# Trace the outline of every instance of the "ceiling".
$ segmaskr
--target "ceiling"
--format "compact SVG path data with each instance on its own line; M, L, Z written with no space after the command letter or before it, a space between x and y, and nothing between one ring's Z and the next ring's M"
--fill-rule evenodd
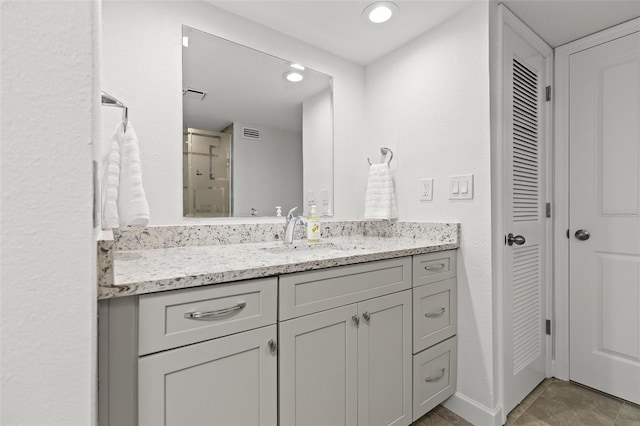
M373 1L347 0L289 0L285 1L271 0L205 0L210 4L305 42L362 65L368 65L404 44L447 20L461 10L471 1L482 0L393 0L400 8L398 16L385 24L373 24L362 20L362 10ZM617 24L640 16L640 0L503 0L506 5L552 47L558 46Z

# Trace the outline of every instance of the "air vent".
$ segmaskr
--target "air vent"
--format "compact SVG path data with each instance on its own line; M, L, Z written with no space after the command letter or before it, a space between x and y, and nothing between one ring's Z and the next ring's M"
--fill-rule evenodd
M208 93L204 91L191 88L186 88L188 89L183 89L183 95L185 98L192 99L200 101L204 100L207 94Z
M261 130L256 128L249 127L243 126L242 129L242 137L246 139L255 140L261 140Z

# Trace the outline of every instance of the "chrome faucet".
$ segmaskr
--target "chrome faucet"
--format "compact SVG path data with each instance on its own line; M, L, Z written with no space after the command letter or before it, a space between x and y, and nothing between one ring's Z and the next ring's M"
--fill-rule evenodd
M294 206L288 213L286 217L286 222L285 233L283 241L284 244L293 244L293 239L295 227L296 224L300 223L301 225L305 225L306 223L305 219L301 216L293 216L293 212L298 208Z

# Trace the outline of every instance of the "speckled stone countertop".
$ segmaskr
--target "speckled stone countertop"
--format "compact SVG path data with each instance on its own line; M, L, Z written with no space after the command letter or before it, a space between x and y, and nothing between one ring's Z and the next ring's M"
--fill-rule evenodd
M99 299L141 294L235 281L379 260L459 248L459 224L420 224L411 226L406 225L382 232L370 232L366 235L337 235L325 238L317 245L308 244L304 239L295 240L294 247L285 247L281 241L238 242L203 245L156 245L140 244L138 250L129 242L118 248L119 235L115 235L115 243L108 238L98 243L98 251L107 253L113 248L111 261L99 258L99 282L98 295ZM166 227L160 232L167 233Z

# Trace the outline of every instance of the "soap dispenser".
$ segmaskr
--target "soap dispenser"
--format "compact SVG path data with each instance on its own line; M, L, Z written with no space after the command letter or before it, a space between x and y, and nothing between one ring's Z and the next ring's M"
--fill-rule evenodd
M316 205L312 205L309 216L307 218L307 239L308 243L313 243L311 244L319 243L321 234L320 231L320 220L317 214L316 209Z

